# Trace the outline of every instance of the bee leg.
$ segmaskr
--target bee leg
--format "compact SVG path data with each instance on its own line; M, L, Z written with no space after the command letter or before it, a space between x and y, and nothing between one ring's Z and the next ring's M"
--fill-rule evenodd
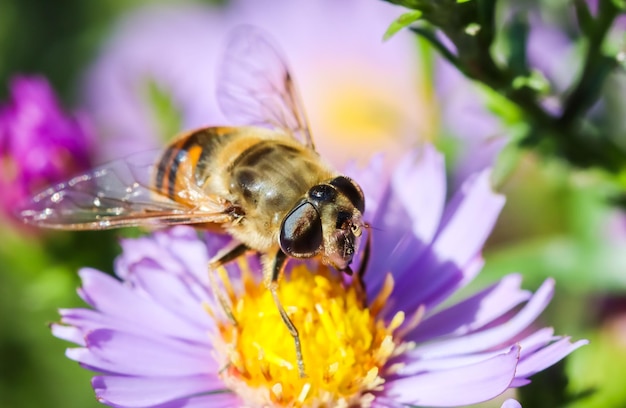
M225 296L223 291L218 286L216 274L218 268L234 260L240 256L246 253L249 249L245 244L238 244L232 248L232 246L228 247L221 251L209 261L209 279L212 291L220 303L224 312L233 325L236 325L237 323L232 312L232 309L228 300Z
M367 300L366 297L366 289L364 280L364 276L368 265L371 253L371 230L368 229L367 234L365 245L363 250L361 254L361 260L355 279L357 281L359 294L362 302L365 304Z
M297 329L287 314L281 303L277 292L278 284L278 280L288 257L279 249L273 258L273 262L267 262L271 265L271 280L267 286L270 291L284 323L287 327L294 340L298 368L300 377L302 378L306 377L305 369L303 359L299 334Z

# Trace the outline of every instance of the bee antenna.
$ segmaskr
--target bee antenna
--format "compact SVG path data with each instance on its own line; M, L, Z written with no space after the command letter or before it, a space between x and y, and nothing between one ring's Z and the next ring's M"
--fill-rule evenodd
M364 228L369 229L376 231L383 231L383 229L381 228L376 227L371 225L372 224L366 223L364 224Z

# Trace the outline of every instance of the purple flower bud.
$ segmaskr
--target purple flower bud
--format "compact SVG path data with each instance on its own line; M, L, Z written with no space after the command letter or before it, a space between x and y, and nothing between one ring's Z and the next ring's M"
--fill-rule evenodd
M80 115L68 115L61 107L53 90L47 81L41 77L16 76L10 83L10 100L0 106L0 187L3 193L0 199L0 211L10 215L17 204L49 185L66 179L75 173L90 167L90 154L93 144L93 133L85 118Z

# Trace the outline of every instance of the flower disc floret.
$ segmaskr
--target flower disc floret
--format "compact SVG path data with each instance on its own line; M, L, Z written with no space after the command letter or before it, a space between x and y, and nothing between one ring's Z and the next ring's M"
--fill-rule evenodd
M219 325L219 336L215 340L217 349L223 358L224 369L220 375L225 384L251 405L300 406L369 406L373 398L372 391L380 390L384 381L380 374L388 360L400 349L398 340L394 338L394 330L404 321L404 314L399 311L389 324L380 319L377 312L368 308L356 284L346 284L341 276L321 264L313 272L304 263L295 267L280 284L278 290L279 298L287 306L286 311L299 332L307 377L299 377L293 339L281 318L271 293L248 272L243 275L243 290L239 293L231 292L235 324L225 318Z

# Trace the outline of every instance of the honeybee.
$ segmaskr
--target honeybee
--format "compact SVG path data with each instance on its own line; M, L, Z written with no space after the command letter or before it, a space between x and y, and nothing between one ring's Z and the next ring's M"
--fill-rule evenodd
M244 127L206 127L182 134L162 151L137 154L96 168L41 192L18 213L24 221L37 226L69 230L96 230L130 226L191 224L232 235L236 243L216 255L210 262L211 271L249 251L261 253L264 283L271 292L281 316L294 339L300 376L305 375L298 331L285 311L277 295L278 280L288 258L320 257L322 262L351 275L350 266L358 246L358 239L366 225L363 220L365 201L362 189L355 181L339 173L323 162L316 151L301 101L283 56L262 31L251 27L243 27L234 32L226 48L218 80L218 100L225 115ZM224 307L229 308L224 299L218 295Z

